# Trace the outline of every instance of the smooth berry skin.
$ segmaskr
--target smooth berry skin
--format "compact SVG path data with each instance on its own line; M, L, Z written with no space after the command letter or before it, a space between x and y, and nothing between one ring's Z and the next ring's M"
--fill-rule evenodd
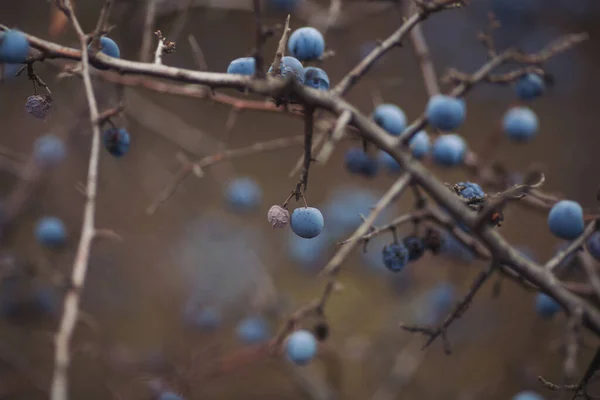
M286 350L287 358L295 364L301 366L306 365L313 360L317 352L318 347L316 339L312 333L306 330L297 330L288 337L286 344Z
M376 176L379 170L379 161L368 154L361 148L350 148L345 155L345 164L346 168L350 173L355 174L362 175L368 178Z
M457 128L466 120L466 106L464 100L444 95L435 95L430 98L426 108L426 114L430 124L437 129L445 131L449 131Z
M598 231L593 234L588 239L586 243L586 247L588 251L596 260L600 261L600 231L599 233Z
M513 107L505 115L503 119L503 129L506 135L512 140L518 142L526 142L531 140L537 134L539 125L537 116L531 109L524 107Z
M26 60L29 54L29 43L27 38L22 32L15 30L7 30L9 31L0 32L0 63L14 63L12 64L22 63Z
M296 30L290 35L288 43L288 49L291 55L301 61L308 61L315 60L322 56L325 49L325 41L323 35L316 29L312 27L304 27Z
M122 157L129 152L131 139L129 133L123 128L116 129L114 128L110 128L104 132L103 137L103 142L105 147L110 154L117 158Z
M263 318L259 317L247 317L241 321L238 325L236 333L238 337L243 343L248 344L254 344L259 343L264 341L268 339L269 333L269 328L267 322Z
M463 163L465 155L467 151L467 147L466 143L462 137L456 134L448 134L444 135L441 135L437 138L432 147L432 151L433 161L440 166L449 167L457 166Z
M561 307L554 299L547 295L543 293L538 293L536 297L535 304L535 308L538 315L545 319L549 319L553 317L556 313L560 311Z
M458 192L460 196L468 200L484 197L485 193L481 187L481 186L475 183L471 182L460 182L456 185L462 188Z
M251 76L255 74L255 66L256 66L254 57L245 57L239 58L231 61L227 69L227 74L233 74L246 75Z
M38 221L36 226L35 233L36 238L42 245L53 248L62 246L66 242L67 234L65 225L59 218L53 217L45 217Z
M315 238L323 231L324 225L324 219L322 213L317 208L311 207L302 207L300 208L296 208L292 213L290 221L291 228L294 233L302 238L309 239Z
M537 74L530 73L525 75L518 80L515 86L515 90L518 98L524 101L529 101L535 99L543 94L545 85L543 79Z
M52 167L60 163L66 156L66 147L61 139L54 135L48 134L37 139L34 145L34 156L37 163L42 166Z
M409 141L409 145L412 151L412 155L417 159L422 159L430 152L431 144L429 136L426 131L420 131Z
M383 150L380 150L378 157L379 161L385 169L386 169L391 173L396 174L402 171L402 169L400 165L390 154Z
M157 397L157 400L183 400L185 399L181 396L175 393L170 391L160 393Z
M315 89L326 91L330 89L330 82L329 78L327 74L323 69L311 66L304 69L304 84Z
M407 121L405 113L398 107L392 104L380 104L374 111L372 117L376 124L389 133L394 136L398 136L406 129Z
M408 251L409 256L409 261L415 261L422 257L425 251L425 245L423 239L418 236L412 235L404 238L402 241L404 245Z
M569 200L561 200L553 206L548 215L548 225L551 232L558 237L565 240L574 240L584 232L584 220L582 207L576 202Z
M401 271L406 265L409 261L409 252L407 248L401 243L394 243L384 247L382 252L383 260L384 264L389 271L397 273Z
M120 58L120 50L118 46L115 41L105 36L100 38L100 52L110 57L116 58ZM104 70L108 69L108 67L101 66L97 66L97 68ZM91 43L88 49L91 49Z
M297 59L293 57L289 56L284 56L281 61L279 69L280 73L283 78L293 77L303 84L305 80L304 67L301 62ZM269 73L273 71L271 66L268 71Z
M260 205L262 198L262 190L258 184L251 178L238 178L231 181L226 188L226 198L227 202L232 209L243 212L256 209Z
M544 400L544 397L543 397L537 393L532 391L522 391L513 396L512 400Z

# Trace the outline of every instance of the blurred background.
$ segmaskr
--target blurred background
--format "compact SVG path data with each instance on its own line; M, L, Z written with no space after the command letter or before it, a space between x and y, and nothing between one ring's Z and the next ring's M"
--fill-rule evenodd
M114 230L123 240L94 243L82 305L83 314L73 341L72 399L150 399L166 387L190 399L508 399L521 390L535 390L548 399L560 396L539 386L537 375L559 384L562 378L566 317L543 320L535 312L535 295L505 280L499 298L491 296L495 278L488 282L465 315L448 330L453 355L445 355L441 340L422 352L423 337L400 330L399 323L434 323L466 290L483 264L450 240L441 256L428 255L396 275L384 269L380 250L393 239L390 234L382 235L345 261L340 278L344 290L334 294L326 309L330 337L321 345L317 361L306 367L293 367L285 359L251 356L252 341L273 336L287 315L320 294L324 283L315 277L343 238L348 236L396 177L383 168L373 180L349 174L344 167L344 152L356 142L340 145L326 166L315 165L310 177L307 201L324 212L326 231L315 240L298 239L289 229L273 230L265 218L269 207L283 202L297 181L288 174L303 151L299 146L223 162L207 169L204 178L189 177L171 198L150 215L145 211L180 170L180 152L192 159L266 140L303 134L302 120L274 113L244 111L230 131L224 129L231 107L129 87L125 88L125 114L112 120L131 133L131 152L118 159L101 152L97 226ZM0 294L4 318L0 319L0 399L47 399L53 363L53 337L60 314L65 277L69 275L78 241L84 199L77 187L85 182L91 135L81 79L59 77L60 63L36 63L35 70L53 92L52 112L45 120L35 119L25 111L25 101L34 90L24 74L16 78L6 72L0 86L0 121L4 164L0 176L1 196L8 197L19 185L35 139L50 132L64 139L69 153L63 164L43 173L14 224L2 233L0 266L4 278ZM545 190L580 202L585 207L595 207L598 184L598 104L600 56L597 39L600 4L597 0L473 0L471 6L434 15L422 25L439 77L451 66L470 73L487 60L476 34L487 27L487 13L495 12L503 27L495 32L498 48L514 46L533 52L564 33L589 32L591 39L546 64L555 81L543 97L531 104L540 119L541 132L531 144L522 147L501 139L491 157L521 173L533 164L541 165L547 176ZM198 41L210 71L224 72L232 59L250 55L255 42L251 1L222 0L188 8L187 1L158 2L155 27L177 44L177 52L164 58L168 66L198 69L188 38L191 34ZM322 63L334 86L374 45L397 29L403 18L402 7L392 2L343 1L339 20L325 31L326 47L336 54ZM349 94L347 98L367 115L379 102L397 103L411 120L419 116L427 100L419 68L408 40L405 46L389 52ZM515 101L514 88L482 84L467 97L468 119L460 131L475 152L481 151L507 108ZM62 25L46 2L23 0L0 3L0 23L73 47L79 46L71 27ZM549 259L562 244L547 231L545 213L512 205L506 215L502 235L540 262ZM116 25L109 35L120 45L122 59L139 60L147 6L144 1L118 1L109 23ZM59 216L67 226L68 244L61 250L47 250L35 241L35 223L44 216ZM330 2L305 1L292 10L291 29L309 25L324 27ZM227 197L228 185L236 178L249 178L257 187L257 203L247 209L232 207ZM75 7L85 30L93 30L102 0L78 0ZM116 105L114 84L96 81L101 110ZM409 194L384 212L379 224L412 210L413 202ZM583 374L598 340L588 335L580 348L578 376ZM283 24L286 12L272 0L265 7L265 25ZM432 169L445 182L454 183L473 178L465 171ZM265 59L270 63L281 31L265 46ZM577 265L564 265L561 275L577 274ZM310 330L318 321L308 320L301 325Z

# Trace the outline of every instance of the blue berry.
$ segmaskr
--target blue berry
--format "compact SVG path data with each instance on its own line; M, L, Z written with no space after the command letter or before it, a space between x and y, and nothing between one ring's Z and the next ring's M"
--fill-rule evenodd
M315 67L305 67L304 72L305 79L304 83L305 85L316 89L325 91L329 90L330 86L330 82L329 78L327 74L323 69Z
M212 330L218 328L221 323L221 315L217 308L211 307L202 307L201 309L194 312L187 316L190 323L197 327L201 329Z
M404 238L402 242L408 251L408 255L409 261L413 261L417 260L422 257L425 251L425 245L423 239L418 236L412 235Z
M515 89L518 97L522 100L526 101L531 100L543 94L544 88L544 82L542 78L536 74L530 73L520 78L516 84Z
M421 131L414 135L409 142L409 145L412 151L413 156L417 159L421 159L429 153L431 145L429 136L426 131Z
M380 163L391 173L399 173L402 169L400 165L390 154L383 150L379 150L381 151L378 154L378 158Z
M560 306L554 299L547 295L543 293L538 293L536 297L535 304L536 312L543 318L547 319L552 317L560 310Z
M460 182L456 185L458 192L458 194L462 197L468 200L484 197L485 193L481 187L477 184L472 182Z
M545 400L542 396L535 392L531 391L522 391L513 396L512 400Z
M306 365L316 356L318 346L317 342L313 334L306 330L297 330L288 337L286 344L286 352L289 360L298 365Z
M157 400L183 400L185 399L181 396L173 392L169 391L164 391L166 392L162 392L157 396Z
M312 27L302 27L293 32L289 38L288 45L288 49L291 55L297 58L298 60L303 61L315 60L322 56L325 49L325 42L322 34L316 29Z
M255 57L244 57L240 58L231 61L227 69L227 73L232 74L247 75L251 76L255 74Z
M453 304L456 297L456 289L453 284L447 282L445 283L441 283L434 287L429 294L429 298L434 310L436 310L440 314L447 312Z
M45 217L38 221L36 226L35 233L37 240L42 244L48 247L59 247L65 243L67 235L64 223L59 219L55 217Z
M304 73L304 68L301 62L297 59L293 57L289 56L284 56L281 61L279 69L279 74L284 78L291 76L295 77L300 83L304 83L305 78ZM270 73L272 71L272 67L270 67L268 72Z
M434 162L439 165L449 167L456 166L462 164L467 151L467 147L466 143L462 137L456 134L447 134L445 135L440 135L435 141L433 145L432 154Z
M302 3L302 0L268 0L268 6L279 11L286 12L290 12L292 11Z
M259 343L264 341L268 338L269 334L269 328L267 322L263 318L259 317L248 317L239 322L237 329L237 335L240 340L246 344L254 344Z
M100 51L104 54L110 57L116 58L120 58L120 50L116 42L111 39L104 36L100 38ZM109 68L102 66L97 66L97 68L105 70ZM91 45L87 49L91 49Z
M548 225L551 232L558 237L565 240L573 240L583 233L584 227L583 209L578 203L570 200L563 200L558 202L553 206L548 215Z
M56 136L49 134L37 139L34 145L34 155L35 159L40 165L49 167L54 166L61 162L66 156L66 149L64 144L61 139Z
M382 253L384 265L392 272L400 272L405 266L409 260L409 252L407 248L401 243L393 243L388 246L384 246Z
M0 63L11 63L15 64L24 62L27 58L29 54L29 43L27 38L22 32L15 30L7 30L9 31L0 32Z
M249 211L255 209L259 206L262 199L262 190L258 184L253 179L245 177L246 178L237 178L233 180L227 185L226 192L226 198L229 205L236 211Z
M406 128L407 121L405 113L398 107L392 104L380 104L374 111L372 117L376 124L392 135L399 136Z
M333 238L324 230L320 235L315 238L309 239L303 238L293 233L288 236L288 249L290 256L294 262L308 269L317 266L322 259L329 244L333 242Z
M588 238L586 245L588 251L595 259L600 261L600 232L597 231Z
M523 142L531 140L537 133L538 129L538 120L536 114L531 109L524 107L513 107L505 115L503 119L503 128L506 135L511 139L515 141Z
M123 156L129 152L130 146L130 136L126 129L122 128L117 129L115 128L111 128L104 131L103 138L103 142L105 147L110 154L118 158Z
M459 260L466 263L470 263L475 259L475 255L468 247L458 240L455 236L445 232L443 236L442 244L440 248L441 252L452 258Z
M378 170L378 164L377 160L368 154L364 152L363 148L352 148L347 151L345 158L345 165L348 171L354 174L362 175L369 178L373 177L377 174Z
M435 128L445 131L449 131L457 128L463 123L466 117L466 108L464 100L444 95L435 95L430 98L426 108L426 114L430 124Z
M317 237L322 231L324 227L324 219L322 213L317 208L309 207L302 207L300 208L296 208L292 213L290 223L293 232L299 236L306 239L311 239Z

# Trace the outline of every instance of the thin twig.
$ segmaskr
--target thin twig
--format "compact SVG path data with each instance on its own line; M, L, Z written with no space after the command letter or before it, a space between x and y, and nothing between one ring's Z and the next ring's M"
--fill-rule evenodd
M274 77L278 75L282 59L285 54L285 50L287 45L287 42L291 33L290 22L291 17L292 16L288 15L285 23L281 39L280 39L274 59L271 65L271 71L270 75Z
M597 221L594 221L589 224L581 235L576 239L571 242L567 248L559 252L546 263L545 267L548 271L552 271L559 266L570 256L582 248L588 238L596 232L597 226Z
M140 49L140 61L145 62L150 62L150 54L154 29L154 25L155 21L158 0L147 0L146 10L143 33L142 36L142 43Z
M330 157L333 152L334 148L337 143L343 136L346 128L350 121L351 117L351 113L346 111L339 116L336 122L332 132L329 138L325 143L315 158L322 165L328 161Z

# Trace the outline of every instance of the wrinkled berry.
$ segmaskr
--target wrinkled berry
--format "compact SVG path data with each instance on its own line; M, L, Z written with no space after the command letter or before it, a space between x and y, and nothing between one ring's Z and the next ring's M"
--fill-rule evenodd
M384 247L382 252L384 265L392 272L400 272L409 261L409 252L407 248L401 243L393 243L389 245Z
M269 210L267 216L269 222L273 228L282 228L286 226L290 219L289 211L285 208L278 205L273 205Z
M27 98L25 107L27 112L33 116L40 119L45 119L49 113L52 105L52 100L51 96L47 95L32 95Z

